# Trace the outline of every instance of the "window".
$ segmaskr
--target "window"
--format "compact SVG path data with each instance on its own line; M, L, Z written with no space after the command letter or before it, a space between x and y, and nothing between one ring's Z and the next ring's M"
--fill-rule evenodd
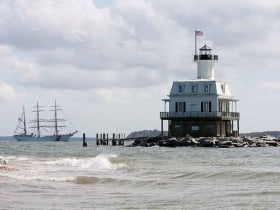
M221 84L222 93L225 93L225 84Z
M176 102L175 105L175 112L185 112L186 110L186 103L184 102Z
M199 126L191 126L192 131L199 131Z
M177 86L179 87L179 93L182 93L183 92L183 88L182 85Z
M206 101L208 102L201 102L201 112L211 112L211 101Z
M204 93L209 93L210 91L210 84L209 86L208 84L204 86Z
M196 93L196 88L197 90L196 86L197 85L191 85L191 93Z

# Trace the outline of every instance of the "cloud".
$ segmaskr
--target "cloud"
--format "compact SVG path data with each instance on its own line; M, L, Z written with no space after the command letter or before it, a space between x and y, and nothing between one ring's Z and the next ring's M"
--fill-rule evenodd
M196 78L196 65L192 60L194 52L194 29L201 29L205 35L198 38L198 48L207 42L212 48L214 53L219 55L219 61L215 67L215 79L227 81L231 86L231 90L237 98L241 98L240 109L247 109L249 105L243 105L254 101L260 105L265 106L259 99L265 95L267 101L276 100L275 104L279 103L274 94L266 94L271 89L278 95L279 86L275 78L279 77L278 68L279 64L280 44L278 37L279 33L280 3L274 0L258 1L249 0L245 2L240 0L227 2L222 0L200 1L163 0L153 1L139 0L135 1L127 0L54 0L50 1L40 0L8 0L0 2L0 54L1 100L10 100L14 97L22 102L46 95L46 101L53 97L62 98L70 103L72 99L81 100L87 103L99 103L102 110L102 103L111 104L124 111L123 105L137 109L145 109L158 110L156 101L168 94L172 81ZM249 115L243 112L242 116L245 121L254 123ZM91 108L91 104L84 105Z
M92 1L88 0L76 1L33 1L29 0L19 1L10 0L0 4L0 9L3 13L0 26L0 42L4 45L9 45L13 54L13 61L10 61L13 68L17 69L15 76L22 85L29 86L40 86L44 88L72 89L79 88L104 88L104 85L127 87L136 87L150 85L156 85L165 81L169 76L171 70L175 74L180 74L187 63L184 58L189 53L184 49L188 44L188 39L183 28L178 27L176 23L158 13L152 5L144 1L133 2L129 1L118 1L110 8L96 8Z
M85 32L87 25L85 24L89 24L98 29L102 28L102 24L99 23L102 18L104 22L109 18L106 15L106 11L96 9L90 0L82 0L78 2L73 0L65 1L48 1L40 0L36 1L26 0L20 1L8 0L0 4L0 11L2 12L1 19L1 41L26 50L34 50L47 48L47 49L74 44L81 41L86 38L87 38ZM105 23L106 26L110 24Z
M16 97L15 92L13 88L7 84L1 81L0 82L0 101L3 102L7 101L11 101L15 100Z
M205 32L205 36L199 38L199 46L205 42L209 43L220 56L221 62L217 68L228 68L228 73L224 76L230 77L237 73L240 65L260 71L268 66L274 66L280 49L278 40L279 27L277 23L279 16L279 4L269 0L265 5L253 1L243 2L224 2L220 0L216 0L203 4L199 1L171 1L162 0L155 3L142 0L136 1L108 1L97 7L100 2L89 0L73 1L48 1L40 0L36 1L26 0L20 1L8 0L0 3L0 41L3 46L9 46L11 57L9 62L16 73L15 76L21 85L47 88L70 89L77 89L104 88L109 85L118 87L136 87L150 85L157 85L178 78L195 78L195 66L192 62L193 46L193 31L197 27ZM76 77L76 81L71 80Z

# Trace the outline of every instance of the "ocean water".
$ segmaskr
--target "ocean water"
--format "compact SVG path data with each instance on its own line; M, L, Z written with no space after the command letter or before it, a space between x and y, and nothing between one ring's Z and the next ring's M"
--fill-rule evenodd
M115 209L262 209L280 209L280 148L276 147L252 148L205 148L183 147L174 148L152 147L146 148L142 147L96 146L94 142L88 142L88 147L82 148L82 142L77 141L69 142L59 142L37 143L10 141L0 141L0 158L5 159L8 163L0 169L0 209Z

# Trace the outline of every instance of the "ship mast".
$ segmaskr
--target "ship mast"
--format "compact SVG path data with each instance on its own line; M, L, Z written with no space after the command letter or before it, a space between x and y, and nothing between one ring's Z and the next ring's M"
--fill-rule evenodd
M54 123L53 126L50 127L54 127L54 135L58 136L59 134L59 128L66 127L65 125L61 125L58 123L63 122L66 120L64 119L58 118L58 111L60 111L63 109L59 108L61 107L57 105L56 101L55 99L55 103L54 106L51 107L55 108L49 111L54 111L54 118L50 120L49 121L53 123Z
M55 120L55 133L56 137L58 134L58 129L57 116L57 108L56 101L55 99L55 104L54 109L55 107L54 111L55 115L54 122Z
M37 135L35 136L40 137L41 135L41 129L39 128L44 127L46 126L43 125L42 127L41 122L45 122L45 120L40 119L40 115L39 113L43 111L45 111L40 109L42 107L40 106L39 105L37 100L37 103L35 107L34 108L36 109L31 112L35 112L36 116L35 119L30 121L30 122L36 124L30 128L35 128L36 130Z
M40 136L40 122L39 118L40 120L39 115L39 109L38 100L37 103L36 110L36 114L37 118L36 116L37 128L37 132L39 138Z
M26 124L25 113L25 109L23 106L23 119L24 131L24 135L28 134L27 133Z

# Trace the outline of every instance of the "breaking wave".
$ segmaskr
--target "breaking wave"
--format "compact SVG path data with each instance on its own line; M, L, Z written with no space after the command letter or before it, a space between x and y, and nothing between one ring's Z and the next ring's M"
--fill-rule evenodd
M64 166L76 168L81 169L105 170L114 170L126 167L126 164L121 162L117 160L118 156L113 154L107 155L104 154L100 154L95 157L89 158L63 158L55 160L47 161L44 163L47 165L51 165Z
M21 180L31 180L44 181L65 182L84 183L88 183L95 182L95 178L88 175L96 174L105 173L114 173L114 171L127 167L127 164L116 155L114 154L100 154L94 157L81 157L65 158L36 160L32 158L23 157L13 158L7 158L11 160L11 165L15 170L7 172L1 175L6 177Z

